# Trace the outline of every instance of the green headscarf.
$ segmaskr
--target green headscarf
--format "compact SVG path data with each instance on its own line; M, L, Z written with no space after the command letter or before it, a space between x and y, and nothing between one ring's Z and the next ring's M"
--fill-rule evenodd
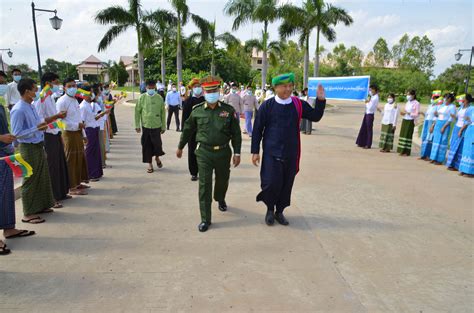
M272 86L274 86L274 87L281 84L294 83L295 83L295 77L294 73L285 73L287 74L282 74L277 76L272 79Z

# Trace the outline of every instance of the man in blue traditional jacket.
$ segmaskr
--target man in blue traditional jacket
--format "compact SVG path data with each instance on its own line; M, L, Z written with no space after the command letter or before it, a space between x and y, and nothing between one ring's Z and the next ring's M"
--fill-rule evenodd
M276 95L263 103L258 110L253 129L251 150L253 165L258 166L260 159L260 143L263 138L263 157L260 176L262 190L257 197L257 202L262 201L266 204L267 210L265 221L268 226L273 225L275 218L281 225L288 225L288 222L283 214L283 210L290 205L291 193L295 177L299 169L299 161L301 153L299 125L302 118L317 122L321 119L324 113L326 102L324 88L319 84L317 91L317 97L314 110L307 102L291 96L294 88L295 77L293 73L288 73L273 78L272 82Z

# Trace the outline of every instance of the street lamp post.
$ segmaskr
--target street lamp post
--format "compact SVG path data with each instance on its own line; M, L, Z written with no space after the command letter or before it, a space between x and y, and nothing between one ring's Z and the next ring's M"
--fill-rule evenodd
M457 53L455 55L455 60L458 61L462 58L463 54L460 52L466 52L470 51L471 52L469 66L468 65L468 70L467 77L465 81L465 88L464 93L467 94L468 92L469 82L470 78L470 74L472 66L472 62L474 53L474 46L472 46L471 49L459 49Z
M6 48L8 49L0 49L0 51L8 51L7 54L10 58L13 56L13 53L10 48ZM0 57L2 69L2 71L5 71L4 66L3 57L1 53L0 52Z
M57 17L57 10L51 10L41 9L35 8L35 6L34 2L31 3L32 9L32 16L35 39L38 67L39 80L41 81L42 74L40 56L39 48L37 31L36 22L35 11L50 12L55 14L54 17L50 18L50 22L53 29L58 30L61 28L62 22L63 21L61 18Z

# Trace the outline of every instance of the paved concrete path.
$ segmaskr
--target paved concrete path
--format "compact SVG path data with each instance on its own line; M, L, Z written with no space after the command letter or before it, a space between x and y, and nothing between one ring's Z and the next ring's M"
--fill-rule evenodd
M132 129L132 107L120 106L117 110L120 131L114 140L108 162L113 168L107 169L103 181L93 184L89 196L77 197L65 203L65 207L48 216L46 224L30 226L39 234L28 239L8 240L13 253L0 259L0 312L325 312L473 312L473 181L411 157L402 159L395 154L380 154L376 148L368 151L356 148L354 142L364 109L356 105L341 105L337 112L327 113L312 136L303 136L302 172L297 176L292 207L286 212L291 225L268 227L263 222L264 207L254 202L259 186L258 170L250 164L248 137L244 139L243 165L233 171L228 197L229 211L223 214L213 207L213 228L205 234L197 232L198 221L197 184L189 180L186 158L178 161L174 155L179 134L172 130L164 135L164 146L167 154L163 159L164 169L148 175L141 161L139 137ZM21 228L21 202L17 201L18 222Z

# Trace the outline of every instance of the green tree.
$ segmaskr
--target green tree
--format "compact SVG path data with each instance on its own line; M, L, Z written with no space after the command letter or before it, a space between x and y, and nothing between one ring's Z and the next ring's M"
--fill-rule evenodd
M388 65L390 63L392 56L390 49L385 39L383 38L379 38L374 45L372 51L373 51L373 55L375 66L384 67Z
M301 8L291 5L286 5L281 8L281 14L285 20L280 28L280 34L284 39L296 33L300 34L299 41L305 48L304 71L304 86L307 86L309 63L309 38L313 30L316 30L316 50L314 72L314 76L319 76L320 56L320 37L321 33L330 43L336 40L336 33L334 28L338 23L342 23L347 26L353 23L353 18L343 9L330 4L325 3L324 0L305 0Z
M262 83L264 87L267 81L268 59L268 51L272 49L270 45L268 29L269 25L277 20L281 17L281 11L278 5L279 0L229 0L225 6L224 11L226 15L234 16L233 29L234 31L247 23L263 23L263 29L260 43L257 44L257 41L253 41L263 54L262 57L262 69L261 73Z
M269 71L270 77L283 73L291 72L295 73L296 81L295 85L298 90L302 87L306 87L304 83L304 67L302 66L304 62L305 52L305 47L302 47L297 43L291 40L286 43L282 42L280 44L281 53L280 53L276 63L270 66Z
M18 69L21 71L22 75L22 77L26 77L31 78L35 80L37 80L38 74L38 72L30 68L28 64L22 63L14 65L9 65L9 71L10 72L6 73L10 82L12 79L11 71L14 69Z
M159 9L150 13L149 12L145 18L145 21L152 23L152 31L155 38L161 45L161 57L160 61L161 67L161 79L164 84L166 81L166 69L165 52L167 45L176 35L176 28L178 20L176 16L171 12L164 10Z
M361 71L362 63L364 56L363 52L355 46L352 46L347 49L344 44L341 43L333 48L333 51L327 55L327 58L332 65L333 65L338 76L345 76L359 74Z
M464 80L466 79L469 67L469 65L465 64L453 64L439 75L433 82L433 89L439 89L445 91L451 91L457 93L464 93L464 86L465 88Z
M140 83L144 82L144 61L143 50L147 45L152 43L152 39L153 37L150 29L144 20L145 16L141 8L140 0L128 0L128 9L121 6L115 5L97 12L95 16L95 21L100 24L105 25L112 25L100 41L98 47L98 52L105 50L117 36L123 33L129 28L134 27L137 34L138 46L138 64Z
M190 36L190 40L198 40L204 50L210 50L211 60L210 69L211 75L215 75L216 71L215 64L215 57L217 45L217 41L225 44L227 49L231 49L236 46L241 44L239 39L238 39L229 32L225 32L216 36L216 21L212 22L205 21L209 24L205 27L208 29L208 33L204 37L202 33L195 33Z
M393 55L396 62L399 67L414 70L420 70L431 76L433 72L433 68L435 63L434 45L426 35L422 37L416 36L411 39L406 33L392 49Z
M43 73L50 72L57 73L60 78L60 80L62 80L69 77L77 79L78 78L78 74L76 70L76 66L68 62L63 61L59 61L49 58L45 60L45 65L42 66Z
M115 80L118 84L119 86L123 86L127 81L129 76L128 72L127 72L124 64L121 60L119 63L115 62L114 62L112 66L109 67L109 71L110 79Z
M207 21L197 15L190 12L186 0L170 0L171 5L175 11L177 18L177 30L176 41L177 49L176 56L176 64L178 81L182 82L182 65L183 61L182 46L182 27L186 25L190 18L195 25L200 31L203 37L204 37L209 33Z

